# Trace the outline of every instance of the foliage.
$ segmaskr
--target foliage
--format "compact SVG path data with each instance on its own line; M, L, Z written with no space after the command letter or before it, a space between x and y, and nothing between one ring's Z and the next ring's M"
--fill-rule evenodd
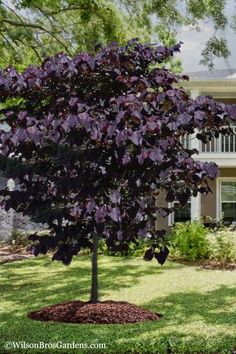
M212 69L214 59L218 57L227 57L230 53L227 42L221 35L228 25L235 31L235 17L234 13L230 19L225 16L225 9L227 5L227 0L167 0L163 1L143 0L136 1L130 0L79 0L75 1L67 0L19 0L11 1L3 0L0 4L0 38L1 52L0 65L4 66L8 63L16 66L21 70L31 63L40 63L43 58L61 51L65 51L72 56L79 51L83 50L94 51L94 45L98 43L106 44L111 41L117 41L123 45L129 38L138 37L143 41L157 40L167 46L174 45L176 36L183 26L188 26L195 31L201 31L202 22L211 24L215 31L208 41L202 52L202 63ZM173 66L179 70L180 63L176 62Z
M14 246L31 246L29 245L33 242L29 241L29 236L30 232L22 231L18 229L13 229L11 237L9 241ZM37 232L37 234L41 237L48 236L49 232L48 230L42 230Z
M65 51L72 56L80 50L88 50L93 51L96 43L105 43L112 40L123 42L128 34L124 29L125 23L121 13L119 13L111 1L95 0L79 0L75 2L58 0L50 1L32 1L19 0L10 3L6 1L1 2L0 9L0 38L2 50L1 65L8 63L12 65L17 65L20 70L32 63L39 63L46 57L61 51Z
M204 226L200 221L193 221L191 222L189 221L185 223L178 223L173 227L172 232L172 241L174 254L179 257L183 259L190 260L197 260L202 259L208 257L209 247L207 236L207 230Z
M236 233L229 228L221 225L219 229L210 230L203 225L200 221L195 221L193 222L179 223L174 226L172 230L172 237L171 241L172 245L171 252L172 256L192 261L193 260L198 260L206 258L212 260L221 262L223 265L232 262L236 262Z
M232 231L228 228L224 227L225 228L222 228L218 231L213 233L213 232L209 233L208 237L209 241L209 258L214 260L219 261L223 264L225 264L229 262L235 262L236 260L236 233Z
M28 234L26 232L22 232L18 230L13 230L12 233L11 238L11 242L15 248L15 246L25 246L29 245L30 241L29 243Z
M62 53L48 59L39 67L29 67L21 74L11 67L0 73L0 98L3 103L10 98L21 98L20 102L0 111L4 117L0 129L0 166L4 171L5 177L17 180L18 187L14 190L2 189L0 194L3 198L2 205L7 211L11 208L30 216L36 221L47 224L51 234L45 236L31 235L33 243L31 250L36 255L54 250L53 259L69 264L82 247L92 249L93 236L104 238L109 248L115 251L126 250L128 244L147 237L153 243L144 256L145 260L157 259L160 264L164 263L169 251L165 244L165 230L155 230L156 212L165 218L174 209L156 205L156 197L160 191L166 191L166 202L177 200L184 206L191 196L209 192L208 179L215 179L218 170L214 163L195 161L192 156L198 151L186 149L181 142L181 136L198 130L197 138L205 142L221 133L226 135L231 130L224 128L230 118L236 119L236 106L226 106L202 95L193 101L182 88L172 87L183 77L173 74L164 68L155 68L154 64L160 64L180 48L179 44L171 48L152 45L143 45L136 40L131 40L126 46L120 47L113 43L93 56L83 52L72 59Z
M151 240L145 239L142 240L140 240L135 243L130 243L128 244L126 250L121 247L120 248L120 252L118 248L118 250L114 251L111 249L109 249L105 241L106 240L100 240L99 245L99 253L103 255L114 256L114 255L122 257L125 256L143 257L145 253L145 252L152 244Z
M199 32L203 24L210 24L213 29L212 33L201 53L202 60L199 62L212 70L215 58L227 58L230 54L230 50L222 32L229 26L235 31L235 20L236 16L227 17L225 11L228 1L224 0L171 0L159 1L145 0L137 2L132 0L119 0L123 6L133 18L133 22L138 24L149 33L153 33L154 37L166 44L165 39L174 41L176 36L183 26L187 26L193 30Z
M214 63L214 58L217 57L221 57L225 59L229 57L231 53L229 49L227 44L227 40L223 38L218 39L216 36L212 36L207 42L207 46L203 49L202 54L202 59L200 60L200 64L202 64L206 66L211 70L213 69Z
M1 328L0 333L0 353L7 353L3 346L8 341L21 342L23 337L26 343L48 342L50 337L50 343L105 343L106 349L96 349L86 348L73 350L65 349L22 349L18 348L7 350L11 354L40 353L76 353L80 354L102 353L106 354L139 353L145 354L156 353L164 354L171 352L176 354L217 353L232 353L235 348L236 340L235 312L236 308L236 283L233 271L209 270L168 262L161 268L157 268L155 263L147 263L138 258L110 257L100 257L100 276L102 287L101 300L111 299L122 300L139 305L154 312L163 314L162 320L155 322L149 321L136 324L112 325L103 325L85 324L81 326L73 324L32 321L25 314L53 304L79 299L84 301L88 300L87 288L90 282L90 256L80 256L68 267L64 267L59 263L52 263L49 257L43 257L5 264L0 267L1 296L0 301L1 310L0 315Z

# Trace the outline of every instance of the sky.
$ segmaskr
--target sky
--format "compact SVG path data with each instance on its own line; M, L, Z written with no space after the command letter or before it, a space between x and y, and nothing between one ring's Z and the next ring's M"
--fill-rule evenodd
M211 23L207 23L201 22L201 31L199 32L191 31L191 29L183 26L178 36L178 40L183 42L180 55L178 55L182 62L184 72L193 72L198 71L207 70L207 68L199 64L201 52L204 48L204 46L207 41L214 32L214 29ZM225 37L228 42L231 53L230 57L228 58L226 63L223 59L218 59L214 61L215 65L215 69L221 69L236 68L236 33L233 32L231 28L227 28L221 35ZM231 14L236 12L236 5L235 0L228 0L226 11L227 16L231 16Z

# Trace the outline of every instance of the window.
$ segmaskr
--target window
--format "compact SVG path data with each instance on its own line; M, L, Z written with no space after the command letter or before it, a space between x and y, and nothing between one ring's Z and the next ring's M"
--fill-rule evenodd
M185 222L191 220L191 201L189 201L185 206L181 206L178 202L174 202L173 201L172 206L176 208L175 213L174 211L171 215L171 224L173 224L177 222Z
M227 181L221 181L220 190L220 208L221 216L223 216L227 218L232 218L235 223L236 221L236 180L229 180Z
M185 135L180 136L180 141L184 148L186 149L190 149L191 147L190 136L189 134L185 134Z

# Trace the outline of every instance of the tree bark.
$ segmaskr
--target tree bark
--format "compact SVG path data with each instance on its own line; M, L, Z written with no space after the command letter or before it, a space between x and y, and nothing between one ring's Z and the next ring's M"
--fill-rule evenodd
M93 235L93 240L92 259L92 269L91 288L91 296L90 301L91 303L95 303L99 302L98 295L98 251L99 237L96 232Z

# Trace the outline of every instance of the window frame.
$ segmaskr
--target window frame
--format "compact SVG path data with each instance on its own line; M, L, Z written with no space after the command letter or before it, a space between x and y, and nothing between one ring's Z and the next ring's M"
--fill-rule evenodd
M221 194L222 186L222 182L236 182L236 177L221 177L217 178L217 179L216 204L216 215L218 220L220 220L221 219L223 215L222 208L222 201ZM236 200L234 201L226 201L223 203L235 203L236 205ZM236 224L236 221L233 221L233 224Z
M173 226L175 222L175 212L172 212L172 213L168 215L168 226ZM177 200L171 203L168 203L168 208L173 207L174 207L174 204L178 203L179 205L179 201ZM191 219L191 199L188 199L190 200L186 203L189 204L190 204L190 217L189 222Z

